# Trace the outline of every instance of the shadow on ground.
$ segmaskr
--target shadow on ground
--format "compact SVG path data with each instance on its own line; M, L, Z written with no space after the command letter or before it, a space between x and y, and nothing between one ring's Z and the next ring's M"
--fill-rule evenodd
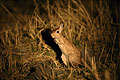
M44 40L46 44L50 46L55 52L57 56L56 55L57 61L58 59L60 63L63 63L61 57L62 53L59 47L54 41L55 40L51 37L50 32L50 31L51 30L47 29L41 32L43 40Z

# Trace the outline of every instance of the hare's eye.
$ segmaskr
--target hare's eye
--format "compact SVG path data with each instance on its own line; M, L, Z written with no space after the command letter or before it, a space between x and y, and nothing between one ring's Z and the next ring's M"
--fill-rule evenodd
M56 31L56 33L59 33L59 31Z

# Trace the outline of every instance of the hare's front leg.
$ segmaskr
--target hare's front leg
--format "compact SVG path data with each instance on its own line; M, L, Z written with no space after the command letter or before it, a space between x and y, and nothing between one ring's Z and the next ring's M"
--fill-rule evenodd
M63 62L66 66L67 66L69 62L68 57L68 56L64 54L63 53L61 57Z

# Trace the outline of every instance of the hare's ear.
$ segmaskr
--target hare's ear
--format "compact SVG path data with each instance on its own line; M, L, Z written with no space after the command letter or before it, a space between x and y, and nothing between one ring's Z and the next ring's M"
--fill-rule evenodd
M60 24L59 28L60 34L62 32L64 25L62 24Z

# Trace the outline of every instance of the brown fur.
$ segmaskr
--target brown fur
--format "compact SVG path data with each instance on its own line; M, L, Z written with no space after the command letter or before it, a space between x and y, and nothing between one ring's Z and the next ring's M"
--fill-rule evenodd
M80 64L81 62L81 55L79 50L73 43L63 36L61 32L62 32L63 28L63 24L61 24L60 27L52 31L54 32L51 33L52 39L53 37L55 41L58 45L62 52L62 56L61 57L63 61L64 64L67 65L68 65L69 61L71 64Z

